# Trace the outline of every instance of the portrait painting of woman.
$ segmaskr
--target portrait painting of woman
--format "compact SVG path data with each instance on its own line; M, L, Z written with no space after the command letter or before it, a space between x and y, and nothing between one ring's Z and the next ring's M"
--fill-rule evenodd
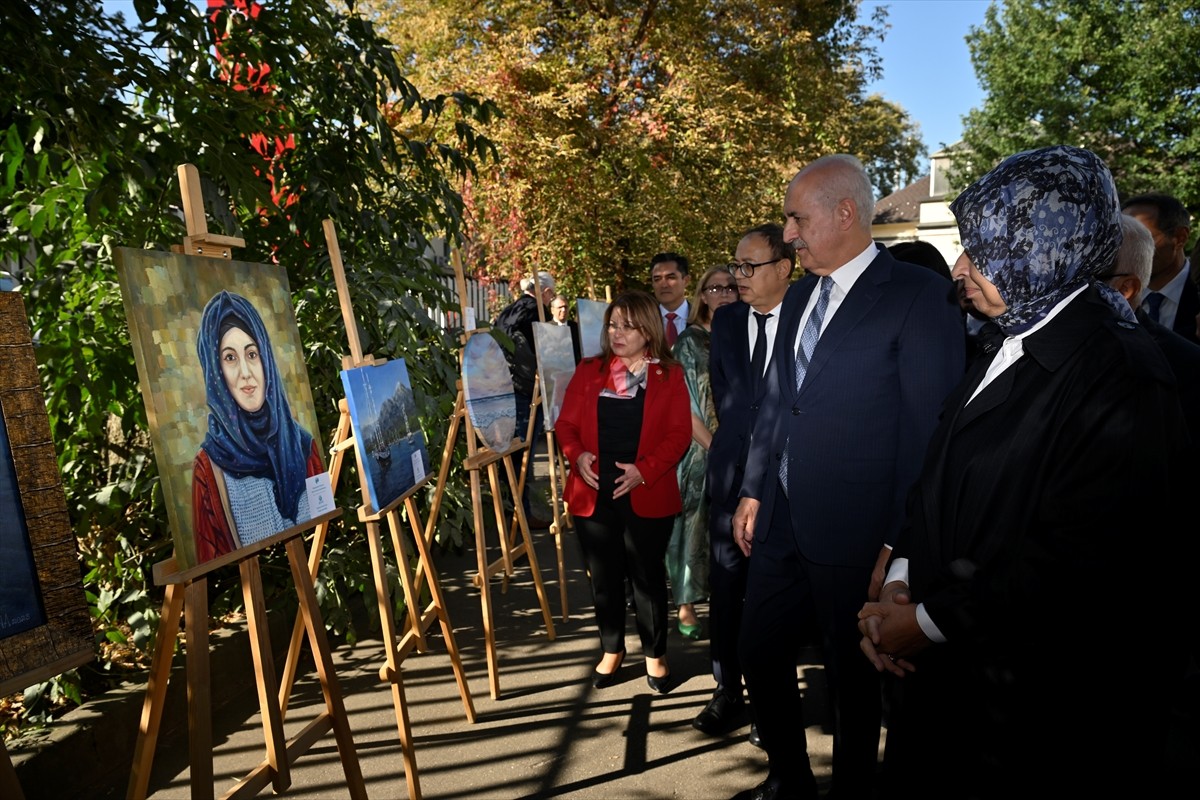
M204 309L195 346L203 372L209 427L195 459L192 479L193 531L197 563L202 563L311 519L306 480L325 471L316 441L293 416L262 317L245 297L223 290L210 299Z

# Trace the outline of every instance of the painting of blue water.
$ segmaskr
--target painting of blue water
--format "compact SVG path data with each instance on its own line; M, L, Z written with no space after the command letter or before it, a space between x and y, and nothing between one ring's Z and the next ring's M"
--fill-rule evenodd
M466 406L471 422L489 449L499 452L507 451L510 447L516 431L516 405L511 373L503 351L497 341L488 333L475 333L468 341L463 352L463 384Z
M345 370L341 373L350 411L352 428L365 474L369 505L376 511L389 507L402 498L430 473L430 461L423 433L420 427L409 375L403 358L381 364Z

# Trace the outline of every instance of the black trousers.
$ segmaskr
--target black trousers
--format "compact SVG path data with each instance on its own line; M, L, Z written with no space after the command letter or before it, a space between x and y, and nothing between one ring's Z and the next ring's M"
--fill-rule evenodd
M591 578L595 615L604 652L616 653L624 650L626 605L624 588L626 577L631 580L636 602L636 624L644 655L659 658L666 654L668 599L665 555L675 517L643 518L633 512L628 496L614 500L600 498L591 517L575 517L575 526Z
M710 649L713 673L718 688L731 698L741 698L743 693L743 675L738 654L739 641L749 562L733 540L732 529L732 512L713 503L710 507Z
M807 560L798 550L792 530L788 500L778 492L767 541L755 541L750 560L739 653L759 732L769 757L771 778L795 782L809 769L802 706L796 667L806 630L815 625L821 645L833 722L833 786L839 798L870 798L877 768L881 721L880 677L860 650L856 615L867 598L871 568L824 565Z

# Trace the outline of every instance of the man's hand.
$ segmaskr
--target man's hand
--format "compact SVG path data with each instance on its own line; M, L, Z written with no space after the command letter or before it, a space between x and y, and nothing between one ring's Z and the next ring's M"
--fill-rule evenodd
M741 498L732 520L733 537L736 544L746 557L750 556L754 535L755 521L761 504L759 500L751 498Z
M576 464L580 476L588 486L595 490L598 490L598 474L594 468L596 458L595 454L588 452L583 452L578 458Z
M907 585L899 581L894 581L882 587L880 602L868 602L858 614L858 626L863 635L860 648L878 671L888 671L898 677L904 677L905 673L915 671L915 667L908 659L922 650L930 644L916 620L916 606L912 604Z

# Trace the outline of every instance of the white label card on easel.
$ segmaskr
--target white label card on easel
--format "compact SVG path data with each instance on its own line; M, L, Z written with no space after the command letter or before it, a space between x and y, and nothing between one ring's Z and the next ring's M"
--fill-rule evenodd
M412 471L414 484L419 483L425 478L425 471L421 451L417 450L411 454Z
M466 321L464 330L469 331L475 330L477 326L476 323L476 313L475 308L470 306L465 309L465 321Z
M334 510L335 506L331 483L328 472L324 472L307 478L306 483L310 515L310 518L320 516L330 511Z

